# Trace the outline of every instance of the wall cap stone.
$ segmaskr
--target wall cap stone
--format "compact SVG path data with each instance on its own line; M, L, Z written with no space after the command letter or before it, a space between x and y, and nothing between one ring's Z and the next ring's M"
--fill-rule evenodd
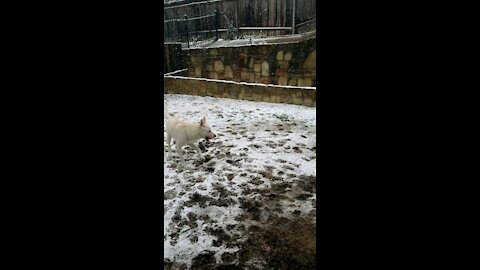
M305 87L298 86L280 85L268 84L256 83L240 82L225 80L212 79L202 78L186 77L180 76L164 75L164 78L180 79L185 80L189 80L208 81L213 82L228 83L241 85L245 85L271 87L282 88L297 89L312 90L316 90L316 87L311 87L303 86Z

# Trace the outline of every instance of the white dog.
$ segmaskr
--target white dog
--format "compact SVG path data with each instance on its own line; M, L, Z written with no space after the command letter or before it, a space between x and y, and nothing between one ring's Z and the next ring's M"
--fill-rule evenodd
M169 114L167 105L165 102L164 111L164 117L167 121L166 125L167 135L167 151L170 157L170 143L172 138L175 139L177 154L179 155L180 159L182 165L185 166L185 162L183 157L182 146L188 145L194 148L197 152L200 158L202 157L200 149L194 144L198 139L204 138L208 140L216 137L216 135L211 132L211 128L207 124L204 116L198 124L193 124L185 122L178 118Z

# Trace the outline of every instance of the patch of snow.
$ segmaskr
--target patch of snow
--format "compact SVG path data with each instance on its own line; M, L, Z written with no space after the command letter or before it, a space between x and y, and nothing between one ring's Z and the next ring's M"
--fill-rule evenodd
M190 48L184 48L184 50L195 49L217 48L226 47L239 47L260 45L270 44L268 45L281 44L296 43L312 38L316 36L316 30L314 31L308 32L300 34L293 34L281 36L273 36L261 37L255 36L251 38L247 36L242 39L226 40L220 39L216 41L210 41L207 43L190 44Z
M278 184L286 183L292 186L281 191L288 200L279 202L283 211L277 215L292 218L292 212L298 211L303 215L308 216L315 211L314 203L316 195L303 200L296 199L293 195L308 192L298 184L297 176L316 177L316 119L316 109L311 107L208 97L166 94L165 99L171 113L188 122L197 123L204 115L217 136L202 156L210 156L212 160L200 165L195 163L198 159L195 153L188 150L185 156L187 167L183 170L177 169L178 159L175 152L164 158L164 212L164 258L191 266L192 259L204 251L214 252L217 263L221 263L222 253L236 253L240 246L214 245L214 241L219 241L218 236L212 234L210 230L222 230L233 239L237 237L240 241L245 235L236 226L242 224L248 228L250 225L262 226L262 222L257 220L238 220L246 211L240 206L243 199L265 199L256 190L267 190ZM208 201L201 203L193 200L194 196L201 198L209 197ZM263 176L269 173L268 169L278 180ZM228 203L213 205L221 199ZM227 196L221 196L219 190L226 192ZM195 216L196 222L189 219Z

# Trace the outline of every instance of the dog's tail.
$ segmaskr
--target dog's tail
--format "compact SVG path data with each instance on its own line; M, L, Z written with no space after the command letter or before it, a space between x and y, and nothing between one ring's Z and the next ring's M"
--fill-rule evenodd
M168 119L170 115L169 115L168 111L168 107L166 103L164 101L164 119Z

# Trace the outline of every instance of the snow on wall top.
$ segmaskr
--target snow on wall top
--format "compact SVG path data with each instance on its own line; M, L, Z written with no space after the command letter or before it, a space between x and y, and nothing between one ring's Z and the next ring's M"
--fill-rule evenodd
M224 80L212 79L203 78L189 77L178 76L168 75L164 75L164 78L180 79L191 80L196 80L214 82L227 83L243 85L257 86L270 87L284 88L297 89L312 90L316 90L316 87L308 87L296 86L282 85L266 84L258 83L240 82Z
M200 43L197 45L191 43L189 48L182 48L182 50L202 49L215 48L235 47L256 46L266 45L289 44L298 43L316 37L316 31L314 31L301 34L290 35L261 38L226 40L220 39L211 43Z

